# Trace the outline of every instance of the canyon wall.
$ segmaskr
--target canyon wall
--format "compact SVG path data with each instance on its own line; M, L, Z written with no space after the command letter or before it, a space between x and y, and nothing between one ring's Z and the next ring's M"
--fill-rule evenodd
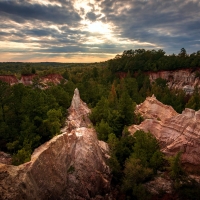
M69 109L69 115L66 121L66 126L61 130L62 134L56 136L35 150L31 157L31 161L18 166L0 164L0 199L7 199L11 200L22 199L36 200L57 199L79 200L92 199L106 199L106 195L110 189L110 182L111 178L110 174L110 170L106 163L106 159L109 157L108 152L109 150L107 144L101 141L98 141L96 132L92 127L91 123L88 117L90 110L84 102L80 98L78 89L76 89L74 95L71 106Z
M129 130L133 135L136 130L142 130L146 132L150 132L156 137L159 142L162 152L166 155L171 156L175 154L180 151L182 152L181 160L186 170L190 171L194 173L200 173L200 122L199 124L200 116L200 111L195 111L191 109L186 108L181 114L176 113L171 106L164 105L160 102L153 96L147 98L143 103L137 106L136 112L141 114L145 119L140 125L133 125L129 127Z
M168 84L169 87L172 88L177 89L181 89L185 91L185 92L189 94L193 93L195 86L200 87L200 80L198 74L199 76L200 72L199 70L186 69L181 69L183 70L168 71L150 72L148 74L151 82L155 81L157 78L161 78L167 80Z
M183 70L166 71L152 72L148 72L147 75L148 75L151 82L154 82L157 78L161 78L167 80L167 83L170 88L178 89L182 89L183 90L187 93L189 94L193 93L195 86L200 87L200 69L181 69ZM0 75L0 79L1 81L9 83L11 85L19 83L23 83L25 85L32 85L34 80L34 78L38 77L38 81L39 83L45 85L42 87L44 87L50 83L57 84L59 84L64 78L59 74L51 74L40 77L39 78L37 74L32 74L30 75L22 75L20 79L18 80L15 75ZM122 78L126 77L127 73L119 72L121 73L116 73L118 77Z

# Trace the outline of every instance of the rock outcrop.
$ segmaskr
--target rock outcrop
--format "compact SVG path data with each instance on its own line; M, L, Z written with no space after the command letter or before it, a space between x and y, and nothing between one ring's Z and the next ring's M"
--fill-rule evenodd
M136 108L137 112L141 114L146 119L139 125L133 125L129 127L129 131L133 134L137 130L142 130L146 132L150 132L156 137L159 142L161 149L161 151L167 155L175 155L177 152L182 151L181 159L183 164L187 170L193 172L200 173L200 122L199 124L200 116L200 111L195 111L191 109L186 108L181 115L175 112L172 107L167 106L167 107L160 102L154 97L148 97L143 103Z
M69 110L69 116L66 122L66 127L62 129L62 134L58 135L35 150L31 157L31 161L18 166L0 164L0 199L27 199L31 200L54 199L82 200L89 199L107 199L103 197L109 192L110 186L110 171L105 161L108 156L108 147L106 143L98 141L95 130L92 127L88 115L90 111L86 104L81 101L78 90L76 88L70 109Z
M11 155L4 152L0 151L0 163L7 164L11 164L12 163L12 159Z
M198 75L200 72L199 70L192 71L192 69L184 69L182 70L168 71L150 72L148 74L151 82L155 81L157 78L161 78L167 80L169 88L180 89L184 90L185 92L189 94L193 93L195 87L200 87L200 80Z
M136 106L136 112L142 115L142 117L147 118L154 118L162 121L168 118L170 118L177 115L178 113L170 106L162 104L161 102L156 99L154 95L151 97L147 97L145 101L143 103Z
M169 177L168 178L160 177L162 176L158 176L156 177L152 180L146 183L145 186L150 193L154 195L160 195L158 194L163 193L172 194L173 192L173 188L172 179L171 181Z

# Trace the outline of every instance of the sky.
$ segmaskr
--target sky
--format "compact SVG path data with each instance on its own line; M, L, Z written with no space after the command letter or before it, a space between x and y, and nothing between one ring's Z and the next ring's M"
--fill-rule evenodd
M200 0L0 0L0 62L74 62L78 63L83 62L96 62L105 61L113 58L118 54L122 54L124 50L135 49L163 49L168 54L178 54L181 48L185 48L188 54L200 50Z

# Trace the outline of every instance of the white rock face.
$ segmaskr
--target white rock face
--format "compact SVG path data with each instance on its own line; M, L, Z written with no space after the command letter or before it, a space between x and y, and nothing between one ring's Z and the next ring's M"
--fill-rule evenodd
M200 87L200 78L195 75L199 73L199 70L193 71L191 70L193 69L183 69L181 70L169 71L165 71L153 72L149 73L149 77L151 82L156 80L157 78L161 78L166 80L168 81L168 85L170 88L181 89L185 91L185 92L189 94L193 93L195 86Z
M73 130L71 129L82 127L92 126L92 125L88 117L91 111L90 110L85 103L81 100L79 92L77 88L76 88L74 92L74 94L70 108L69 107L68 112L71 114L68 117L67 122L66 122L68 125L68 129Z
M198 173L200 172L200 126L199 119L200 111L195 112L194 110L186 108L181 115L175 112L172 107L167 107L160 102L159 102L153 97L149 97L137 108L137 112L141 113L146 119L139 125L133 125L129 127L129 131L133 134L137 130L143 130L146 132L150 132L156 137L159 142L161 147L161 151L168 155L174 155L179 151L183 151L181 158L184 165L187 170L192 171ZM160 107L157 110L157 106ZM155 106L155 104L159 105Z
M90 121L87 116L90 111L86 104L81 101L78 90L76 89L69 112L69 116L66 122L67 126L62 131L63 133L53 138L35 150L31 158L31 161L18 166L0 164L0 197L3 199L27 199L31 200L50 199L63 199L73 200L98 199L108 193L110 189L110 170L106 163L106 157L108 157L108 147L106 143L98 141L95 130L91 126Z

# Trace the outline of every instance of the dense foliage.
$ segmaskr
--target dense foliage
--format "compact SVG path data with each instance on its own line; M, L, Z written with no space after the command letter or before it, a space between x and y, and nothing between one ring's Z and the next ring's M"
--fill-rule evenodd
M131 71L129 72L133 73L139 70L144 71L152 71L169 70L173 70L187 68L191 68L200 67L200 51L198 51L189 55L183 47L178 55L173 54L171 55L165 55L165 52L162 50L144 50L146 49L128 50L124 51L122 55L118 55L113 59L109 61L109 67L112 72L117 72L121 71L126 72Z
M109 135L108 143L110 147L111 151L111 157L109 161L110 166L113 172L113 180L114 184L118 184L126 194L130 199L147 199L147 194L143 185L141 185L154 176L157 172L157 170L162 170L164 165L164 159L163 154L159 151L159 146L156 139L150 133L146 133L142 131L138 131L132 136L128 134L127 130L124 130L124 135L119 139L113 134Z
M71 85L65 85L55 86L48 89L49 90L34 89L31 87L27 87L22 84L17 84L11 87L5 83L0 82L0 138L1 145L0 146L0 150L9 151L14 155L14 163L17 164L21 163L30 159L30 156L34 148L45 142L55 135L60 133L60 128L63 123L66 116L66 110L70 105L71 96L73 92L73 89L68 87Z

